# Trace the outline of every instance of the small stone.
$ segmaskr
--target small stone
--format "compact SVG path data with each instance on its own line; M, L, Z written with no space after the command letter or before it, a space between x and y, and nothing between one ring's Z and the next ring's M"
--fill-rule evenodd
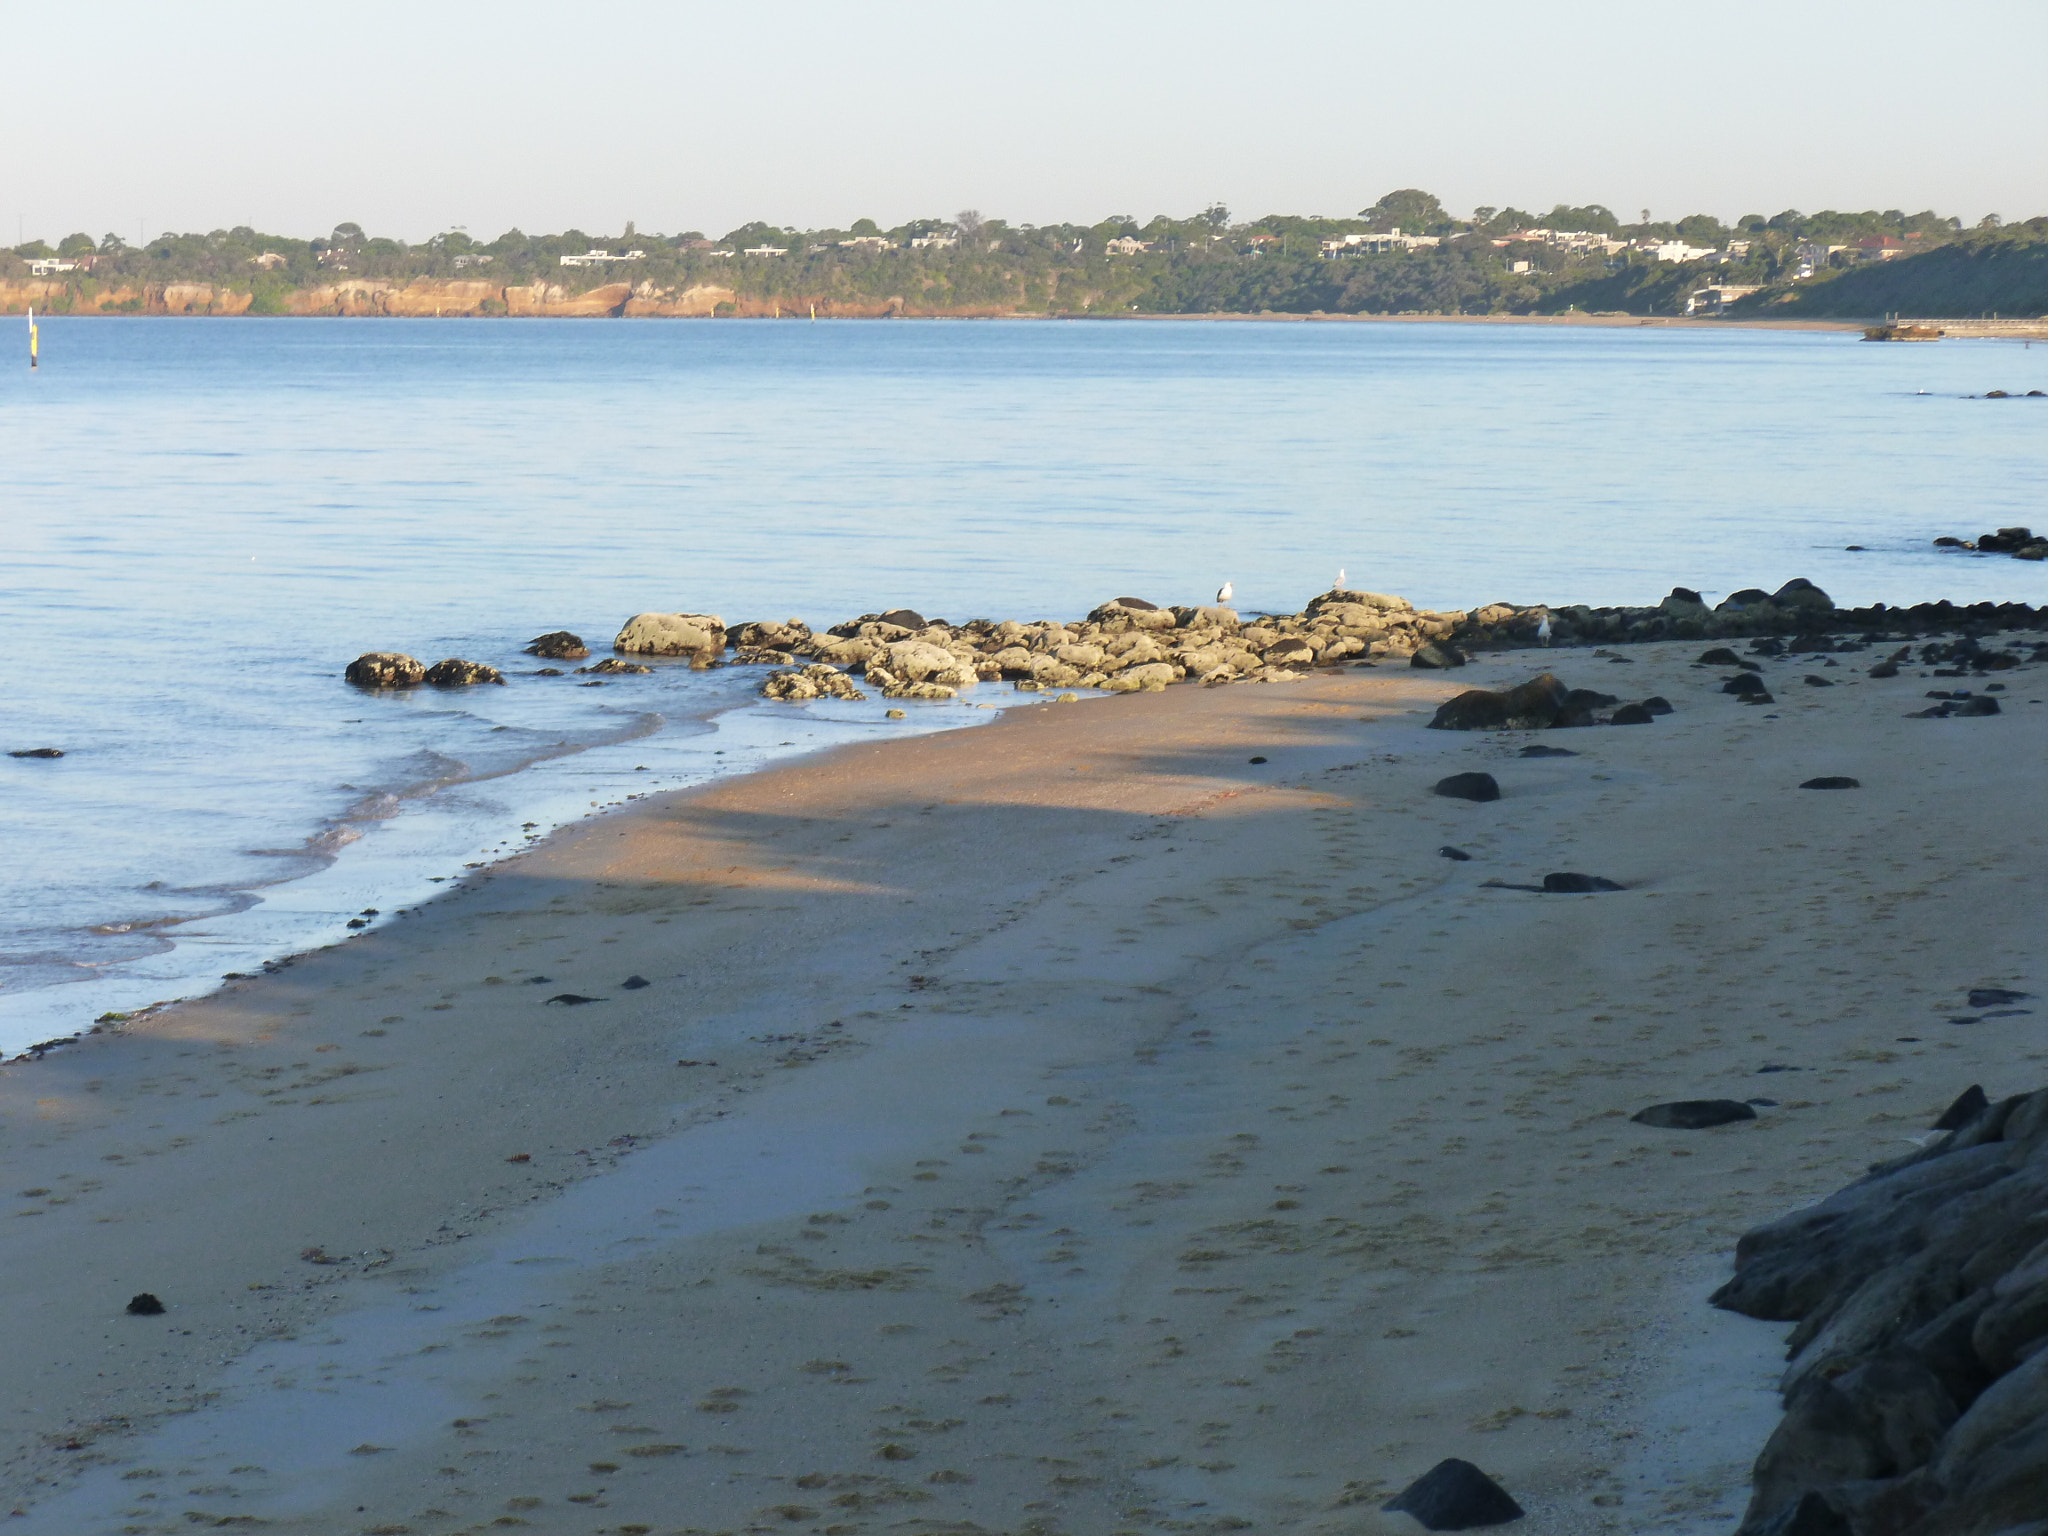
M544 1003L566 1006L574 1006L605 1001L606 999L571 993L561 993L546 999Z
M163 1302L155 1294L145 1292L134 1295L124 1308L128 1314L139 1316L155 1316L164 1314L167 1310Z
M1674 708L1668 699L1661 696L1650 696L1642 701L1642 707L1653 715L1663 715L1673 713Z
M1440 857L1456 862L1464 862L1471 861L1472 855L1459 848L1449 845L1444 845L1437 850Z
M906 711L899 708L891 708L885 712L886 718L899 720L907 717Z
M1518 755L1524 758L1574 757L1580 754L1568 749L1540 744L1532 744L1523 747Z
M8 753L10 757L21 759L61 759L65 754L62 750L52 747L40 747L42 748L13 750Z
M1625 889L1623 885L1603 877L1573 872L1558 872L1544 875L1542 890L1547 893L1577 894L1619 891Z
M1768 693L1767 687L1761 678L1753 673L1747 672L1724 681L1721 691L1726 694L1742 697L1761 695Z
M551 660L580 660L588 657L590 653L585 643L575 634L565 630L552 632L536 637L524 649L524 653Z
M1999 1007L2031 998L2031 993L2002 988L1972 988L1968 994L1968 1005L1973 1008Z
M1524 1516L1523 1508L1496 1482L1468 1460L1447 1457L1381 1507L1386 1511L1407 1513L1430 1531L1454 1531L1507 1524Z
M375 689L415 687L425 680L426 666L412 657L402 653L364 653L346 667L343 679L356 686Z
M1852 777L1844 776L1821 776L1802 782L1799 787L1803 789L1826 790L1839 790L1861 788L1860 781Z
M487 665L457 658L450 658L438 662L426 670L423 681L433 686L450 687L488 684L505 685L505 680L498 670Z
M1445 669L1467 665L1467 658L1462 651L1447 642L1433 642L1422 645L1410 658L1410 667L1424 669Z
M1247 761L1252 764L1264 764L1269 760L1263 756L1252 756Z
M1444 777L1433 786L1433 792L1440 796L1478 802L1498 801L1501 797L1499 785L1492 775L1482 772L1465 772Z
M1647 1108L1630 1117L1633 1122L1654 1128L1689 1129L1708 1128L1757 1118L1754 1108L1741 1101L1725 1099L1664 1102Z
M621 990L637 990L645 988L652 984L644 977L636 974L627 978L621 985Z
M1613 713L1610 723L1616 725L1652 724L1655 717L1642 703L1624 705Z

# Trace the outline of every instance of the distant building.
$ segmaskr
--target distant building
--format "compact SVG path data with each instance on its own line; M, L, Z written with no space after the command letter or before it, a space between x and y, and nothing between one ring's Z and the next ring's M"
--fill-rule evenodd
M1760 285L1720 284L1695 290L1688 297L1684 313L1688 315L1696 314L1720 314L1736 301L1759 290Z
M1141 241L1129 235L1110 240L1105 243L1105 252L1109 254L1132 255L1148 252L1154 249L1153 242Z
M896 249L895 242L886 236L878 235L870 235L851 238L837 242L841 248L870 251L884 251Z
M742 254L752 257L780 257L788 253L786 248L763 244L758 246L744 249Z
M1441 243L1441 236L1405 235L1398 226L1384 233L1353 233L1320 241L1322 255L1327 259L1341 256L1436 247Z
M1645 239L1637 243L1637 249L1655 260L1665 262L1688 262L1716 255L1716 251L1712 248L1694 246L1684 241Z
M266 270L273 269L286 263L287 259L284 254L273 251L267 251L250 258L252 264Z
M1908 248L1904 240L1891 235L1881 235L1866 238L1857 242L1854 248L1857 261L1887 261L1905 254Z
M560 265L567 267L584 267L644 259L646 252L640 249L635 249L616 255L596 246L580 255L564 255L559 258Z
M78 270L81 262L76 259L52 257L30 260L30 275L40 277Z
M454 255L451 259L452 266L458 271L474 265L490 264L495 258L489 253L462 253Z
M1509 270L1511 274L1523 274L1532 270L1534 263L1528 260L1514 260L1509 263Z

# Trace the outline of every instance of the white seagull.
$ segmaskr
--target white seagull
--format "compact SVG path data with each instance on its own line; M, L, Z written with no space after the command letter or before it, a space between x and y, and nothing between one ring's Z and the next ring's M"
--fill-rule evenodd
M1539 623L1536 634L1539 643L1547 646L1551 643L1552 635L1550 616L1545 612Z
M1346 573L1341 567L1337 574L1335 584L1336 589L1341 590L1345 589L1346 585Z
M1233 582L1227 581L1219 589L1216 594L1215 601L1218 605L1226 605L1231 601L1234 591Z

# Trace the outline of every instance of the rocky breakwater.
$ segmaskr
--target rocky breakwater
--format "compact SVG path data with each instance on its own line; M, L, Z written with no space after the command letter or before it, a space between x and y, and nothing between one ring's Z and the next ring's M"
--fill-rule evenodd
M1795 1323L1783 1380L1784 1418L1755 1463L1753 1496L1738 1536L2044 1536L2048 1531L2048 1089L1993 1102L1972 1086L1935 1122L1933 1139L1918 1152L1885 1164L1817 1205L1750 1232L1737 1244L1735 1276L1713 1297L1715 1305L1761 1319ZM2023 995L1988 988L1971 998L2003 1003Z

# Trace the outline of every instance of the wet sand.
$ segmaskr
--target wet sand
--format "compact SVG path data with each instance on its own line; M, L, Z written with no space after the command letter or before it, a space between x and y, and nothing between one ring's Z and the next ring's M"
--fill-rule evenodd
M2044 823L2042 671L2008 671L2001 717L1908 720L1932 680L1866 680L1871 653L1766 665L1775 707L1729 699L1692 644L1546 657L1569 683L1677 705L1654 725L1483 737L1421 728L1441 697L1536 670L1527 652L1443 675L1390 667L1032 708L975 730L856 747L602 816L347 944L0 1073L1 1512L20 1533L149 1533L239 1523L295 1533L1005 1532L1416 1531L1379 1502L1447 1454L1485 1466L1529 1509L1529 1533L1725 1530L1770 1417L1779 1330L1705 1308L1736 1235L1896 1152L1971 1081L1998 1095L2042 1082L2041 1013L1952 1024L1971 985L2033 989ZM1683 1133L1631 1124L1644 1104L1689 1097L1773 1098L1754 1123ZM1587 897L1484 888L1562 869L1602 874L1629 889ZM1492 805L1433 797L1436 778L1481 767L1503 784ZM1824 773L1860 778L1858 791L1798 790ZM1533 739L1580 755L1521 760ZM165 1315L122 1312L145 1289Z

